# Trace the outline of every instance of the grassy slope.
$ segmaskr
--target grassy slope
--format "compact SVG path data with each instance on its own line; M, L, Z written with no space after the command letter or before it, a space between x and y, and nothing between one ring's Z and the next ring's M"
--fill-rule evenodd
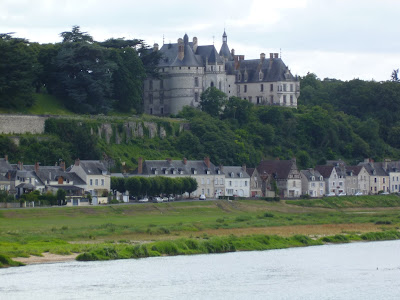
M37 255L47 251L58 254L68 254L72 252L88 252L112 246L124 251L124 247L144 242L187 239L202 241L219 237L225 241L217 240L216 243L232 243L224 238L234 235L241 238L235 242L235 249L269 249L272 245L260 245L252 240L243 241L254 235L276 234L282 237L288 237L298 234L305 234L309 236L316 236L347 233L361 233L391 229L396 230L400 222L399 213L400 207L370 210L374 197L370 197L364 204L360 201L359 206L364 206L368 208L344 209L309 208L281 203L248 200L231 202L227 201L185 202L154 204L101 206L95 207L65 207L1 210L0 215L0 253L11 257ZM297 245L297 240L284 240L276 241L276 245ZM249 245L239 247L242 242ZM377 199L376 204L381 203Z

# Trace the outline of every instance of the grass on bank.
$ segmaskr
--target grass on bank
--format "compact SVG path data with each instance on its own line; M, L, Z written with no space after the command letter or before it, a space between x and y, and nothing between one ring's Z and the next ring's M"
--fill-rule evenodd
M85 253L86 259L100 257L128 258L171 254L171 250L174 255L183 254L208 253L242 250L261 250L300 246L306 241L310 244L342 242L353 240L376 240L397 238L400 220L399 208L378 209L374 211L318 208L293 205L287 205L283 202L268 202L260 200L249 200L231 201L220 200L216 201L162 203L157 204L74 207L63 207L24 209L9 209L0 211L0 254L10 257L28 257L33 254L39 256L46 252L64 255L75 253ZM303 234L312 226L316 226L317 232L312 233L318 237L310 242L310 237ZM363 230L328 230L334 228L352 228L352 226ZM196 242L197 247L185 245L187 240ZM275 236L267 233L274 228L279 228ZM370 196L365 206L369 208L374 197ZM341 233L330 237L329 232ZM267 244L264 239L266 233L269 237ZM299 242L302 235L308 238ZM367 235L366 231L378 231ZM292 233L294 227L299 234ZM344 205L354 205L350 203Z
M330 197L326 197L318 199L291 200L286 200L287 205L288 204L306 207L336 208L359 208L364 207L364 208L387 207L400 207L400 197L394 193L389 195L377 195L369 196L371 195L361 196L350 196Z

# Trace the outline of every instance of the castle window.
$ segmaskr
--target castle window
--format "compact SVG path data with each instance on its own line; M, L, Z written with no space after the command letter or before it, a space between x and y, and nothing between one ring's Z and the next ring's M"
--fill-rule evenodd
M199 78L197 77L194 78L195 82L195 87L199 87Z
M259 80L261 81L263 78L263 74L261 71L259 74Z
M283 84L283 91L285 91L286 93L287 89L287 85L285 84Z
M161 78L160 83L160 89L163 89L164 87L163 81Z
M153 113L153 108L150 108L150 115L154 114Z
M283 102L286 106L286 95L283 95Z
M257 104L260 104L260 97L257 96Z
M149 103L152 104L153 104L153 94L150 93L149 96Z
M271 104L274 104L274 96L272 95L271 94L270 99Z
M214 71L214 67L212 65L211 67L211 71Z
M219 85L219 90L222 90L222 82L220 80Z
M240 85L238 85L237 88L237 93L240 93Z
M244 85L244 93L248 92L247 91L247 85Z
M290 104L293 105L293 95L290 95Z
M160 93L160 104L164 104L164 93Z
M153 88L153 82L151 79L149 82L149 90L152 90Z
M188 67L188 70L190 70L190 67Z
M250 95L249 98L248 97L250 104L252 101L252 97Z
M290 84L290 92L293 92L293 84Z
M238 76L238 80L240 83L241 79L241 74L239 72Z
M248 80L248 75L249 74L245 73L245 79L244 77L246 83Z
M263 92L264 91L264 87L262 83L260 86L260 91Z
M161 115L165 114L164 113L164 108L162 107L161 106L160 111Z
M270 84L270 91L273 91L273 84Z
M210 87L214 87L214 82L212 81L211 80Z
M197 92L195 92L194 96L195 102L198 102L199 100L199 93Z

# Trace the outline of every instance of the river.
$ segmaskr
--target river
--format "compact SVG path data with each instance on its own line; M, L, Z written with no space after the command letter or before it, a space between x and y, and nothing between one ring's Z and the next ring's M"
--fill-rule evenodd
M100 262L71 262L35 265L16 268L0 269L0 299L230 299L394 299L400 299L400 241L385 241L322 246L253 252L241 252L222 254L148 258Z

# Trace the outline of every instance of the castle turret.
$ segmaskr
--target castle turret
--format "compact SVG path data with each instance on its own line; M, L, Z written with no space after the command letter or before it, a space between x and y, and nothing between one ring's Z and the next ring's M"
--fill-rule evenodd
M233 60L232 54L231 53L227 44L227 35L225 31L225 29L222 37L222 41L223 43L220 50L219 55L223 57L227 61Z

